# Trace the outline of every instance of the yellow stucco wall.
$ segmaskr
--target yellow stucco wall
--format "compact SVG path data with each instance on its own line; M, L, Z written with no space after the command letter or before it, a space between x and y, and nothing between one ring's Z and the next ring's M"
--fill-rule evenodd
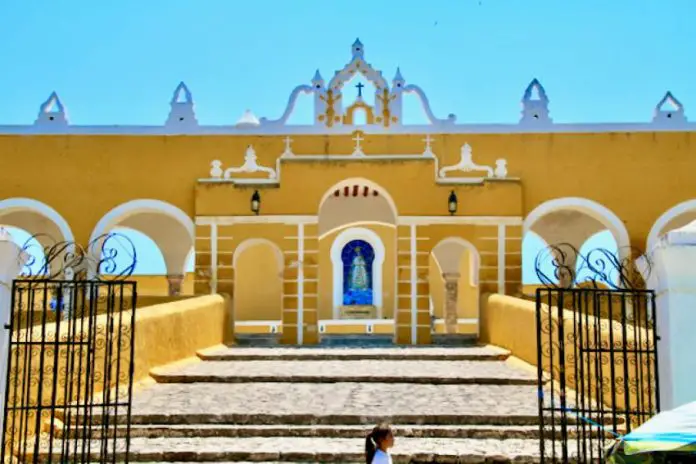
M129 280L137 282L138 295L168 296L168 283L166 275L134 275L129 277ZM182 283L181 294L184 295L193 295L194 291L194 285L195 273L187 273Z
M257 136L24 136L0 135L0 152L5 160L16 160L16 169L8 162L0 174L0 198L27 197L46 202L66 218L79 242L86 242L95 224L108 210L125 201L142 198L161 199L181 208L191 216L215 214L248 214L249 189L204 187L196 193L194 187L197 178L208 177L210 160L219 159L228 165L241 165L245 146L254 143L261 165L274 165L276 157L283 151L282 136ZM507 157L510 176L520 177L524 192L513 200L492 201L501 192L516 188L507 183L484 186L455 188L461 199L460 214L506 215L527 213L542 201L569 196L585 197L599 202L612 210L627 224L633 245L643 248L649 229L661 213L678 203L692 197L687 187L696 181L696 173L689 167L694 151L694 135L687 132L635 133L509 134L441 134L433 147L444 165L457 162L461 143L471 143L477 163L491 165L499 157ZM365 176L383 185L396 200L400 214L424 214L435 211L443 215L449 187L434 187L431 163L427 161L365 164L358 161L335 163L333 169L326 163L282 163L283 182L280 189L263 190L263 212L269 214L316 213L319 197L335 182L350 176ZM351 136L293 136L293 149L296 153L343 154L352 152ZM365 153L421 153L421 135L368 135L363 146ZM220 201L204 201L198 212L195 208L196 199L216 198ZM89 208L74 199L79 190L81 198L89 198ZM17 177L19 170L35 173L30 178ZM71 189L64 189L64 178L71 178ZM89 176L84 175L85 166L91 167ZM167 175L151 176L164 169ZM641 188L648 181L651 189Z

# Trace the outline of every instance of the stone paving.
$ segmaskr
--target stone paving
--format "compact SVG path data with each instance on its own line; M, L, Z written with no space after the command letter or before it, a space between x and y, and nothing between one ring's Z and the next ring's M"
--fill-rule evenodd
M393 453L395 463L422 462L539 462L537 389L534 371L518 369L505 360L509 353L493 347L429 348L233 348L200 352L201 362L157 371L155 377L160 382L135 393L132 412L133 426L130 461L139 462L307 462L363 462L364 434L376 422L387 421L393 423L398 438Z
M187 423L227 422L234 420L260 424L287 421L291 423L330 423L339 417L348 423L369 423L380 417L423 422L427 419L430 423L445 424L457 421L464 423L489 420L493 423L525 423L535 421L538 413L536 386L480 385L444 385L353 383L319 384L301 383L249 383L233 384L200 383L196 384L159 384L137 394L133 403L133 417L135 421L171 420L188 418Z
M450 383L485 384L537 384L536 375L512 368L506 362L452 361L369 360L267 361L258 361L203 362L173 370L158 371L154 378L160 382L253 382L318 382L322 381L339 382L427 383L438 384Z

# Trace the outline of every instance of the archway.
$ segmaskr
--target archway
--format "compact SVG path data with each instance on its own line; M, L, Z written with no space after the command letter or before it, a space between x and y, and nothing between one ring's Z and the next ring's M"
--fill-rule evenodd
M194 245L195 229L194 223L187 214L175 206L159 200L149 199L141 199L127 202L115 207L102 217L93 230L90 240L92 245L90 250L96 263L101 257L102 247L119 246L119 243L107 243L104 238L115 229L121 227L132 229L146 235L154 241L162 253L166 266L166 274L170 295L177 295L181 293L187 260ZM92 273L105 271L103 270L91 269Z
M646 243L646 252L651 252L658 242L661 236L670 231L684 226L696 220L696 199L692 199L678 204L663 213L655 222L651 228Z
M53 246L61 242L74 243L74 237L71 229L67 222L56 210L42 202L27 198L11 198L0 201L0 226L6 226L25 231L30 237L34 237L40 248L45 249ZM43 272L44 262L38 263L37 259L42 262L44 254L37 249L37 253L32 252L28 264L31 268L31 272ZM57 256L50 264L51 275L61 272L61 256ZM14 240L21 248L26 242L20 244L15 236Z
M435 333L444 333L453 334L460 333L474 335L478 334L479 300L480 253L474 245L460 237L450 237L440 241L431 251L429 262L429 281L430 287L432 327Z
M233 255L232 262L235 275L235 283L233 295L233 300L235 311L235 329L240 332L248 333L263 332L276 332L277 328L281 326L283 285L282 275L283 271L283 254L278 245L267 239L254 238L246 240L238 245Z
M348 178L334 185L327 190L320 202L318 209L318 267L318 314L320 333L373 333L392 334L394 329L393 318L396 310L397 296L396 224L398 215L394 201L386 190L376 183L364 178Z
M532 232L549 245L557 245L563 243L571 245L575 250L580 251L584 244L592 237L606 230L610 233L617 246L614 248L613 243L606 248L615 249L620 259L627 257L630 252L630 241L628 231L619 217L606 207L589 199L572 197L551 200L541 204L529 213L525 219L523 226L524 236L523 240L522 259L523 269L534 268L538 253L530 250L528 232ZM575 269L578 264L576 255L573 251L555 259L564 259L563 266ZM568 274L561 274L562 278L569 279Z

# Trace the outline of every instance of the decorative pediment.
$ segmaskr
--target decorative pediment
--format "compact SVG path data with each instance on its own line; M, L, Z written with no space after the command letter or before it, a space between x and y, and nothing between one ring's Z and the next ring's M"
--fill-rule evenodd
M261 181L266 181L277 182L277 173L275 169L258 165L258 158L253 147L249 145L246 150L243 164L238 167L223 168L223 163L219 160L215 160L211 162L210 178L216 180L235 180L241 183L253 183ZM257 174L262 173L268 174L266 178L260 178L257 176L245 176L245 174Z
M473 160L473 151L470 145L467 143L461 147L460 154L460 159L458 163L441 168L438 173L438 182L453 183L474 183L481 182L488 179L506 179L508 174L507 169L507 161L501 158L496 160L495 168L490 166L476 164ZM448 174L450 173L456 174L453 176ZM476 175L478 173L484 175Z
M198 122L195 115L193 98L191 91L182 80L174 91L170 103L170 112L167 120L165 126L173 128L189 128L198 126Z
M310 85L301 85L295 88L291 94L285 110L281 117L275 120L261 118L260 127L268 127L285 126L293 111L300 94L312 94L314 99L314 125L329 129L340 127L360 127L356 123L355 112L360 110L366 113L366 126L390 128L403 125L403 93L414 93L422 103L424 114L432 126L446 126L454 124L456 117L451 115L444 119L436 118L431 109L429 102L422 89L415 85L407 85L401 71L397 69L391 84L384 78L382 72L365 60L365 48L358 38L351 47L351 60L341 69L335 72L327 86L319 70L316 71ZM354 102L344 102L343 86L357 76L361 75L375 87L374 105L368 104L362 97L362 84L359 84L358 95Z

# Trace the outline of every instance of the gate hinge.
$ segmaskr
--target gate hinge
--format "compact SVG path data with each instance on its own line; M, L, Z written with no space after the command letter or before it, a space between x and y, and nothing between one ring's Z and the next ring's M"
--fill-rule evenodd
M9 330L11 329L11 324L4 324L4 329Z

